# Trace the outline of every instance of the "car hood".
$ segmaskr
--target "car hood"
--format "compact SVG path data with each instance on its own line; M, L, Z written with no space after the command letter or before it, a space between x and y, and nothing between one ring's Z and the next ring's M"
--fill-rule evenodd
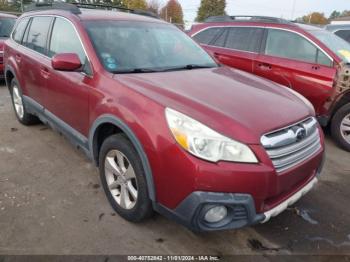
M169 107L185 114L197 120L219 132L232 138L245 143L260 144L260 137L268 132L290 125L304 119L313 114L313 110L300 99L285 88L264 79L242 71L225 67L218 68L177 71L172 72L114 75L114 78L124 85L151 98L165 107Z

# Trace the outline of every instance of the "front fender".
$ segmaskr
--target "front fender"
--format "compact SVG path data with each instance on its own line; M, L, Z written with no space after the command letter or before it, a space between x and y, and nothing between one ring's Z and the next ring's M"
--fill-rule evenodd
M156 201L156 194L151 167L144 149L141 143L137 137L131 129L122 120L115 116L110 114L104 114L97 118L94 122L90 130L89 135L89 149L92 155L92 158L98 166L98 159L97 137L96 132L100 126L107 123L112 124L119 128L129 139L135 148L138 153L140 157L142 162L143 168L145 172L149 196L152 201Z

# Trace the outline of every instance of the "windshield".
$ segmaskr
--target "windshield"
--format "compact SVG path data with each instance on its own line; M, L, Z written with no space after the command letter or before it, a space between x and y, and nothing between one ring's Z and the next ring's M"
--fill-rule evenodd
M114 73L136 73L166 71L177 70L185 70L198 68L217 67L217 65L211 57L187 35L172 25L156 23L141 22L109 21L87 21L85 26L101 62L108 71Z
M16 19L12 18L0 18L0 37L9 37L15 23Z
M346 63L350 63L350 44L341 38L334 34L330 32L321 30L316 30L314 31L310 31L310 33L314 35L317 38L336 54Z

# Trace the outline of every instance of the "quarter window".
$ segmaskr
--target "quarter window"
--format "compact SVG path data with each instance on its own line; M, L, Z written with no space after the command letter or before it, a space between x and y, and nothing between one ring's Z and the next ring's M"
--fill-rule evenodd
M194 36L193 37L194 40L201 44L208 44L213 40L221 33L222 33L224 29L222 28L209 28L199 33Z
M226 47L232 49L239 50L243 51L256 52L259 50L260 42L263 32L262 28L240 27L229 28L229 34L226 43Z
M25 38L23 41L25 46L38 52L44 54L46 54L46 46L48 34L50 26L52 19L51 17L34 17L32 20L28 33L27 32Z
M60 18L56 18L53 28L52 33L49 51L49 56L52 57L56 54L63 53L74 53L78 55L83 65L85 63L86 59L85 53L79 38L73 26L67 20Z
M26 29L29 19L30 18L24 18L20 20L14 31L12 36L14 41L18 42L16 43L21 43L22 41L23 35Z

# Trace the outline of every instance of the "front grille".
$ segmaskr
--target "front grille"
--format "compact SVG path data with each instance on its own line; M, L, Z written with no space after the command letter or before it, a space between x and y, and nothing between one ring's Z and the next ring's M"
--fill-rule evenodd
M320 135L317 127L317 123L316 119L312 117L296 124L277 131L272 132L261 137L261 144L264 146L278 173L285 171L295 166L311 157L321 149Z

